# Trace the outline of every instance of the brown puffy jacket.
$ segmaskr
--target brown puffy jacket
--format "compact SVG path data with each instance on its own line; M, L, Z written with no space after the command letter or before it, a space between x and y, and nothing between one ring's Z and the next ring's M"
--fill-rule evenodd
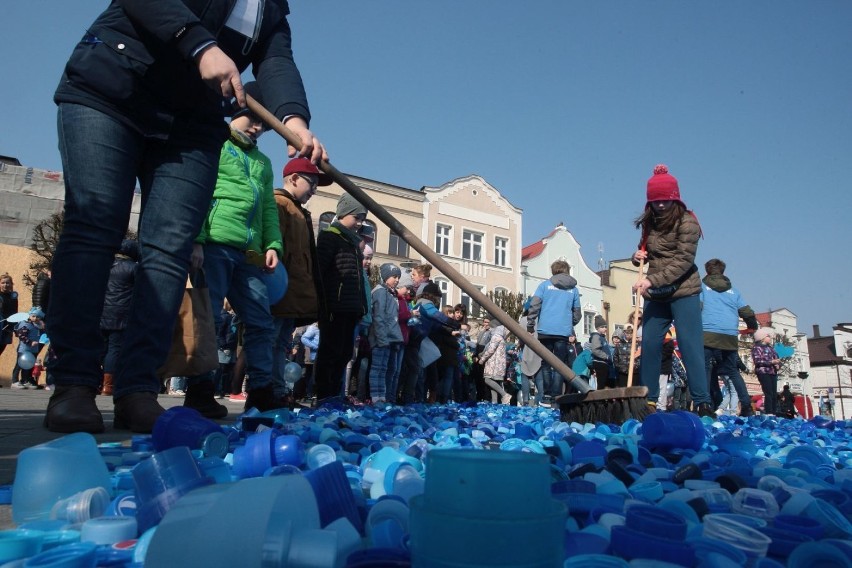
M646 249L648 256L646 267L646 276L654 288L674 283L684 276L694 266L698 243L701 233L700 225L694 216L689 212L685 212L677 230L669 233L664 233L652 228L647 236ZM699 294L701 290L701 282L699 274L696 269L680 286L670 299L675 299ZM646 293L645 298L650 299Z
M284 298L272 307L271 312L273 316L285 318L296 318L296 326L310 324L317 320L318 310L318 300L315 276L318 272L316 266L316 248L312 222L310 213L299 204L290 194L283 190L275 189L275 197L279 220L279 224L285 251L283 262L288 274L289 284Z

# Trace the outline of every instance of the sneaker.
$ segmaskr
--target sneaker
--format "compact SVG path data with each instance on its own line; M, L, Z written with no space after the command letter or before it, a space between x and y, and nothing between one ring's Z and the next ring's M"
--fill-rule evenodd
M184 396L186 395L185 391L184 391L180 389L169 389L168 394L168 395L173 396Z
M26 384L24 383L18 382L14 382L11 384L11 388L16 389L26 389L28 388Z
M246 399L246 397L245 393L241 393L239 394L231 394L227 399L228 402L241 403L245 403Z
M55 388L51 385L45 385L44 388L45 391L53 391L54 389Z
M501 403L504 405L508 405L511 401L512 396L507 393L502 396L502 398Z

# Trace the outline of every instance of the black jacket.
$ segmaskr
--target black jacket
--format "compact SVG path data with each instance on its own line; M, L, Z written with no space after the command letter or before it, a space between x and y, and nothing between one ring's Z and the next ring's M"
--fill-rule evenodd
M281 120L288 115L299 115L309 122L310 114L301 78L292 56L290 29L286 17L290 10L286 0L266 0L258 39L246 55L242 53L247 39L224 25L237 0L114 0L90 27L71 55L54 97L56 102L76 103L99 110L153 138L167 139L175 129L192 133L199 144L205 142L218 149L227 138L228 130L222 118L231 113L230 107L202 81L192 54L207 42L214 41L232 59L242 73L251 63L266 107Z
M320 232L317 242L317 261L321 285L320 310L322 317L332 321L337 313L360 317L367 313L367 295L364 284L361 252L359 248L357 235L335 222L329 227Z
M39 306L45 314L47 313L50 299L50 286L51 282L50 278L46 273L42 272L38 276L32 292L32 306Z
M136 241L125 241L122 245L121 252L115 259L110 271L100 325L101 330L122 330L126 328L128 315L134 287L138 256L138 245L135 245Z
M12 343L13 336L13 332L15 325L5 321L6 318L18 312L18 292L12 291L13 292L0 294L0 319L5 320L0 323L0 345L7 345Z

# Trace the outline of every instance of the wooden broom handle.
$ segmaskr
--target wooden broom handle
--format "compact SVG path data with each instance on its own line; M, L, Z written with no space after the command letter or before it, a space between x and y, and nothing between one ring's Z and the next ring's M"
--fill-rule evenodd
M327 174L395 233L428 261L517 337L527 345L556 371L571 383L579 392L584 393L590 390L588 383L574 373L570 367L563 362L517 322L422 241L346 176L338 170L326 160L321 160L317 167ZM246 94L247 107L287 141L292 146L299 150L302 145L297 136L276 117L250 95Z
M635 305L633 315L633 331L631 341L630 355L627 386L632 388L634 381L633 382L634 371L634 358L636 350L636 343L638 332L638 317L642 295L637 294L636 304ZM640 260L639 269L639 275L637 281L642 280L643 276L644 263L645 259L644 258Z

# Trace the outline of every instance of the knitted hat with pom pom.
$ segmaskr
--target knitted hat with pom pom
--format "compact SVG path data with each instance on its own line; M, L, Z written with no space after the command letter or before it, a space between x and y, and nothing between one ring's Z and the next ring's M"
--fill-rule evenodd
M682 203L677 179L669 173L668 166L661 164L654 167L653 175L647 182L647 202L664 201L677 201Z

